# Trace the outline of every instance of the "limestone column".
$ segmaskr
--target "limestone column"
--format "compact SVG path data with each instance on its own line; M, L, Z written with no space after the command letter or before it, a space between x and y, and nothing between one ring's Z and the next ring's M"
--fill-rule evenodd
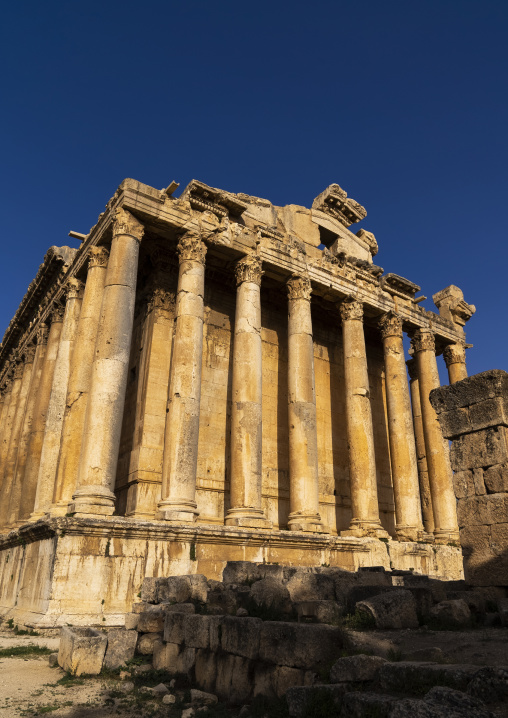
M288 398L289 444L290 511L287 528L294 531L327 532L321 519L319 510L318 457L315 385L311 307L311 284L308 277L295 275L288 280Z
M422 516L425 533L425 540L433 539L434 525L434 520L426 455L425 442L421 409L420 393L417 372L416 360L413 358L406 362L410 380L411 406L412 406L413 422L417 455L418 473Z
M204 282L206 247L195 232L187 232L178 243L179 263L179 273L176 303L174 339L165 434L162 479L162 498L158 505L157 519L193 523L198 513L195 499L200 409L203 335L204 297Z
M113 515L115 507L115 497L114 490L124 406L133 324L140 242L145 228L135 217L120 207L116 212L113 228L113 237L105 282L88 399L86 410L77 485L69 510L79 515Z
M70 367L62 431L62 438L52 505L50 511L51 515L65 515L68 511L68 505L76 488L86 408L90 386L95 346L103 296L109 252L103 247L91 247L89 252L88 271L76 333Z
M396 534L399 541L416 541L423 531L421 516L416 449L411 410L411 406L404 353L402 319L396 314L389 312L381 317L380 324L383 343L385 366L385 379L391 464L396 516Z
M18 448L13 486L10 497L9 510L9 524L14 526L21 524L20 515L23 493L23 478L25 473L28 448L32 427L46 351L47 333L47 328L44 324L44 332L38 332L37 345L29 349L35 353L23 422Z
M12 395L12 379L9 374L4 386L4 401L2 410L0 432L0 490L1 490L3 474L7 452L9 447L8 440L8 431L9 424L8 420Z
M22 372L22 376L18 401L13 421L9 448L5 464L4 477L2 496L0 503L0 525L11 525L10 516L10 503L13 496L17 494L15 483L16 465L20 444L21 436L28 397L32 373L35 355L35 346L26 348L24 355L24 362L18 366Z
M465 353L465 343L454 343L456 344L447 345L442 353L447 367L450 384L453 384L463 379L467 378L466 360Z
M62 434L63 423L69 376L70 366L81 306L81 282L72 278L67 281L66 294L66 303L62 329L54 371L53 381L47 415L37 483L37 489L34 509L31 518L35 520L44 516L50 511L54 491Z
M22 480L22 489L19 514L19 520L24 521L28 520L34 508L36 490L48 408L53 380L53 376L63 322L64 307L59 305L54 307L51 319L51 327L49 331L47 325L42 322L37 333L37 338L39 349L42 354L42 367L39 385L35 388L36 394L36 399L30 432L27 442L25 471Z
M0 496L4 497L5 485L5 479L7 463L11 442L12 432L13 428L20 395L24 364L16 362L13 366L13 374L11 396L7 413L5 427L3 432L2 459L2 471L0 477L0 486L1 492Z
M235 267L237 286L233 356L231 438L231 506L226 515L225 524L248 527L270 528L271 522L267 521L262 508L262 356L260 291L262 272L262 263L259 257L251 255L240 260Z
M429 399L430 390L440 387L435 351L434 336L429 329L418 329L412 340L412 344L417 366L424 435L435 526L434 532L435 540L440 543L446 543L452 541L458 541L459 537L456 513L456 504L449 455L448 445L443 438L437 417Z
M348 298L341 303L340 310L342 321L344 357L346 420L347 436L349 452L349 465L352 511L352 518L349 530L340 533L343 535L362 536L388 536L387 532L382 528L379 514L373 428L365 341L363 323L363 304L354 298Z

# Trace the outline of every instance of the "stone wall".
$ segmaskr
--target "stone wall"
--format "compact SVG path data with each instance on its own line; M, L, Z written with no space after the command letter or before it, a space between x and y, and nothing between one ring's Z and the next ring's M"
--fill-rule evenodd
M454 473L454 485L461 544L464 552L466 581L474 585L489 585L508 586L508 373L501 370L491 370L465 379L450 386L442 387L431 392L430 398L438 416L444 438L451 440L451 462Z

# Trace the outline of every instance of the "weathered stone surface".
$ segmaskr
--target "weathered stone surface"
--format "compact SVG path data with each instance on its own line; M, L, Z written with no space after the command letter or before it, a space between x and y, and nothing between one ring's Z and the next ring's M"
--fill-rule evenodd
M223 571L222 580L225 584L234 584L251 583L262 578L259 565L258 565L248 561L228 561Z
M486 469L483 476L486 488L489 493L495 493L508 492L508 463L497 464Z
M453 441L450 453L451 466L454 471L460 471L475 468L487 467L496 464L501 464L508 461L508 453L507 428L503 426L498 426L459 436Z
M409 628L414 628L418 627L418 621L416 607L416 602L411 592L404 589L400 589L375 596L365 601L361 601L356 604L357 608L360 612L364 612L373 617L376 627L380 629Z
M138 634L138 638L136 648L136 652L142 655L152 655L154 648L154 644L159 641L161 637L161 633L145 633L141 634Z
M329 702L331 709L336 711L336 715L340 715L344 695L347 690L346 685L331 685L303 686L291 687L286 690L286 698L289 711L289 715L293 718L301 718L311 710L311 706L317 704L322 705L323 702Z
M118 668L134 657L138 635L135 630L115 629L109 629L107 636L108 641L106 653L104 659L104 666L110 669L114 669Z
M276 622L263 622L260 631L259 658L270 663L305 669L315 669L337 658L342 646L342 634L340 629L324 625L312 625Z
M193 669L195 662L196 652L196 648L187 647L183 646L185 647L181 647L176 661L176 672L184 674L189 673Z
M60 643L58 655L58 665L64 670L75 676L83 674L98 675L101 670L107 646L107 636L92 628L78 627L62 627L60 633Z
M154 603L154 604L158 602L157 594L157 590L159 579L155 577L146 577L143 581L141 592L141 600L148 603Z
M218 702L218 697L214 694L196 689L191 689L190 694L191 702L198 702L204 705L211 705Z
M286 613L290 613L290 592L281 582L274 578L269 577L260 580L254 583L249 594L251 599L257 607L262 607L270 609L275 612Z
M290 597L293 602L311 601L318 600L335 600L335 585L332 577L325 574L314 573L310 573L303 571L298 571L287 581L287 588Z
M125 630L133 630L137 629L137 627L139 620L139 614L133 613L127 613L125 616Z
M459 525L461 528L466 526L500 524L505 523L508 515L508 493L497 493L495 494L486 494L482 496L470 497L466 499L460 499L457 504L457 513Z
M221 626L221 646L224 651L250 659L257 659L259 654L260 635L262 623L261 619L257 618L248 618L224 617Z
M56 667L58 664L58 652L53 653L49 654L48 659L48 663L50 667Z
M197 648L208 648L210 644L210 624L213 617L211 617L206 615L196 614L186 616L184 623L184 641L186 646Z
M427 663L421 663L400 661L393 663L388 662L382 666L379 672L379 685L382 690L388 692L418 694L432 687L441 685L463 691L466 689L471 679L478 670L478 666L466 665L442 665Z
M217 652L206 649L197 649L195 659L195 676L196 684L203 690L207 692L213 692L215 688L217 672Z
M457 408L470 406L491 398L504 397L508 394L508 373L501 370L491 370L470 377L451 386L446 386L433 390L431 400L436 412L448 411ZM493 425L498 423L497 419Z
M181 648L176 644L163 642L161 639L153 644L153 666L154 670L166 670L170 672L176 672L177 663L177 659Z
M182 644L185 639L185 624L188 614L176 612L170 612L165 614L164 627L164 641L169 643Z
M353 692L345 693L343 700L341 714L350 718L368 718L368 716L376 716L376 718L389 718L392 708L397 702L393 697L374 693Z
M296 610L299 622L313 622L337 625L344 612L343 607L336 601L325 600L323 601L308 601L296 604Z
M157 602L180 603L187 602L191 597L191 584L189 576L172 576L165 578L157 579Z
M488 704L508 700L508 665L500 667L484 667L478 670L473 676L467 687L467 693L472 696L481 700Z
M355 655L356 656L341 657L332 667L330 673L330 683L350 683L360 681L373 681L377 676L382 665L386 663L385 659L377 656Z
M463 599L455 600L443 601L432 608L430 612L431 617L438 620L443 626L448 625L452 628L463 627L469 626L471 622L471 612L467 604Z
M137 627L137 631L141 633L162 633L164 626L165 615L162 609L159 611L152 611L140 613Z
M426 648L418 649L405 655L405 661L428 662L445 663L445 655L441 648L437 647Z

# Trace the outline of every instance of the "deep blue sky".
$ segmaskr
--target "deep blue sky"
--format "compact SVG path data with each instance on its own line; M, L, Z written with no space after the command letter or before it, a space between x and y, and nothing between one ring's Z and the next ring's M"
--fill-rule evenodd
M431 295L451 283L458 285L478 312L468 324L469 373L508 367L506 306L507 238L506 226L508 146L508 2L504 0L369 0L317 2L162 1L16 2L4 6L0 31L2 171L1 180L3 251L0 269L0 335L6 328L49 245L77 244L66 236L69 230L87 232L122 179L130 176L161 189L174 179L184 185L194 177L219 188L266 197L276 204L309 204L325 186L336 181L368 209L362 227L374 232L381 248L375 262L420 284L429 299L424 306L434 310Z

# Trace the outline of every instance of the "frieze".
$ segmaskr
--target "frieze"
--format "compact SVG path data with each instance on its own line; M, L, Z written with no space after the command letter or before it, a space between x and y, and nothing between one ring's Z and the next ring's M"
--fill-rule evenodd
M237 285L238 285L244 282L251 282L260 286L263 273L262 268L262 263L261 258L256 255L248 255L238 261L235 267L235 273Z
M37 345L46 345L48 340L49 334L49 328L46 323L40 323L36 333L37 341Z
M35 358L35 355L37 347L34 345L30 345L24 349L23 354L25 363L33 363Z
M194 179L184 190L178 201L179 202L188 202L191 208L197 211L202 212L208 211L222 218L230 215L235 216L241 215L247 207L247 204L238 199L235 195L209 186Z
M22 378L24 370L24 364L22 363L18 363L14 368L13 377L15 380L20 379Z
M287 281L288 295L289 300L299 300L301 299L310 301L312 292L310 279L305 276L294 275Z

